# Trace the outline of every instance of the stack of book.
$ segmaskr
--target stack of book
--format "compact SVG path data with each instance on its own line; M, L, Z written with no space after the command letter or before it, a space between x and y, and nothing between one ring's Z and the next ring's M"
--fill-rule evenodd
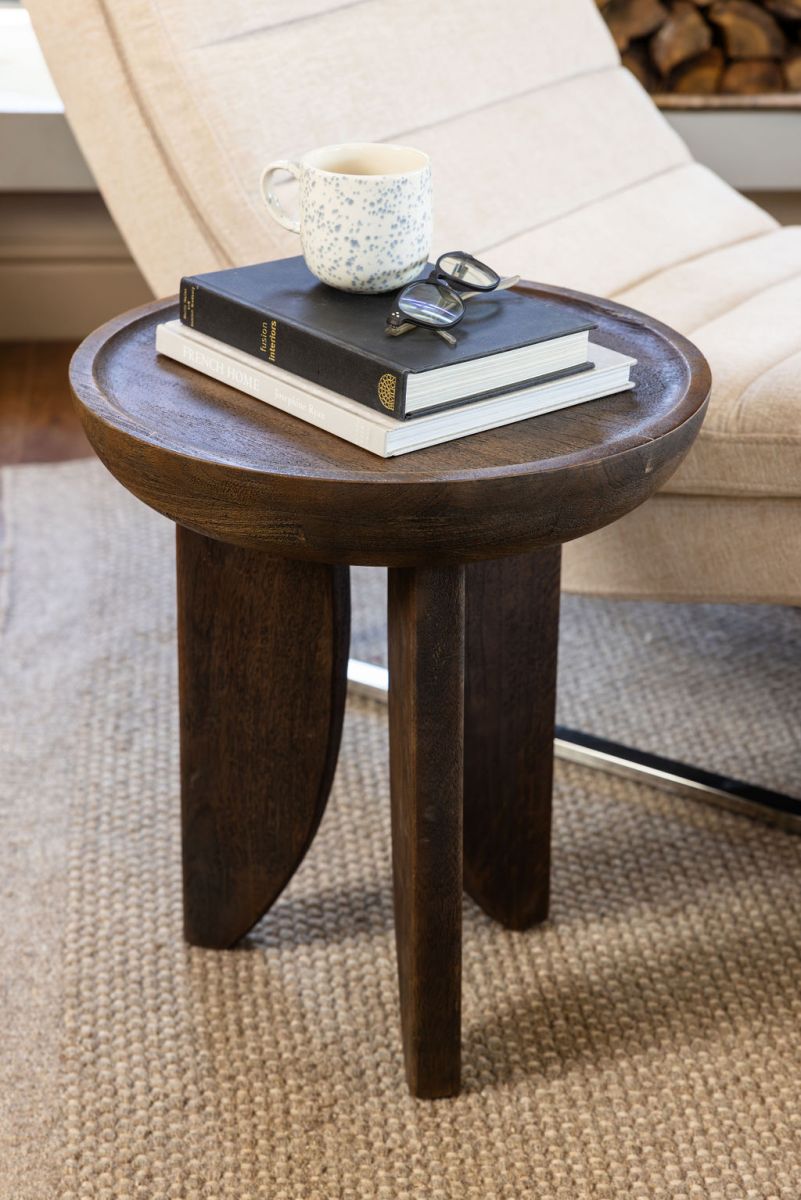
M158 326L156 351L382 457L398 455L630 389L630 369L636 360L589 341L590 323L552 302L509 291L492 293L467 301L465 317L454 330L458 344L450 347L428 329L418 329L395 338L385 335L385 323L393 297L339 292L323 284L308 271L302 256L188 277L181 281L180 319Z

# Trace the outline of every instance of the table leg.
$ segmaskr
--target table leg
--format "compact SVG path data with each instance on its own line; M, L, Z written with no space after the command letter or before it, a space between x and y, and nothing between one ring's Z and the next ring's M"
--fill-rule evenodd
M184 901L185 935L191 944L222 948L236 943L271 905L301 862L322 816L335 767L344 712L349 631L348 569L285 561L217 541L177 527L177 559Z
M407 1076L412 1094L425 1099L457 1094L460 1078L461 945L464 574L462 567L440 568L392 569L389 573L389 705L394 894L402 1033Z
M466 890L487 913L511 929L523 929L548 917L549 891L551 804L560 574L560 550L558 546L534 554L468 566L466 580L464 866Z

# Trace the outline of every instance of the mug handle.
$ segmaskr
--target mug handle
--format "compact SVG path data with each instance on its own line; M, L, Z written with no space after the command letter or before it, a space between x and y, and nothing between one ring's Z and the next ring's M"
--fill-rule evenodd
M300 234L300 221L289 216L285 211L276 195L268 188L265 192L265 185L276 171L283 170L294 176L296 180L300 180L301 170L300 164L288 160L278 159L267 165L262 172L259 184L261 195L271 216L283 227L296 234Z

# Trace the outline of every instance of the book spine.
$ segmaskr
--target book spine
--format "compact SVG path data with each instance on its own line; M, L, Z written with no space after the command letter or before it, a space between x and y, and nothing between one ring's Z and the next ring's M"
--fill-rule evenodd
M289 372L397 419L405 419L406 374L385 367L376 360L326 338L317 337L312 331L286 322L205 286L194 277L181 280L179 313L181 322L187 326Z
M368 419L320 401L302 388L275 379L258 371L249 369L232 355L190 344L178 333L160 324L157 329L156 348L158 352L270 405L289 415L298 417L308 423L346 440L382 457L387 457L385 433Z

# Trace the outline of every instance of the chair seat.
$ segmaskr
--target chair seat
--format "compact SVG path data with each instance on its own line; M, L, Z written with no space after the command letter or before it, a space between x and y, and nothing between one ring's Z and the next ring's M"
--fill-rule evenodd
M769 231L678 263L617 294L617 299L656 316L691 338L709 359L713 375L713 388L707 418L692 451L662 491L695 495L801 497L801 227L785 227Z

